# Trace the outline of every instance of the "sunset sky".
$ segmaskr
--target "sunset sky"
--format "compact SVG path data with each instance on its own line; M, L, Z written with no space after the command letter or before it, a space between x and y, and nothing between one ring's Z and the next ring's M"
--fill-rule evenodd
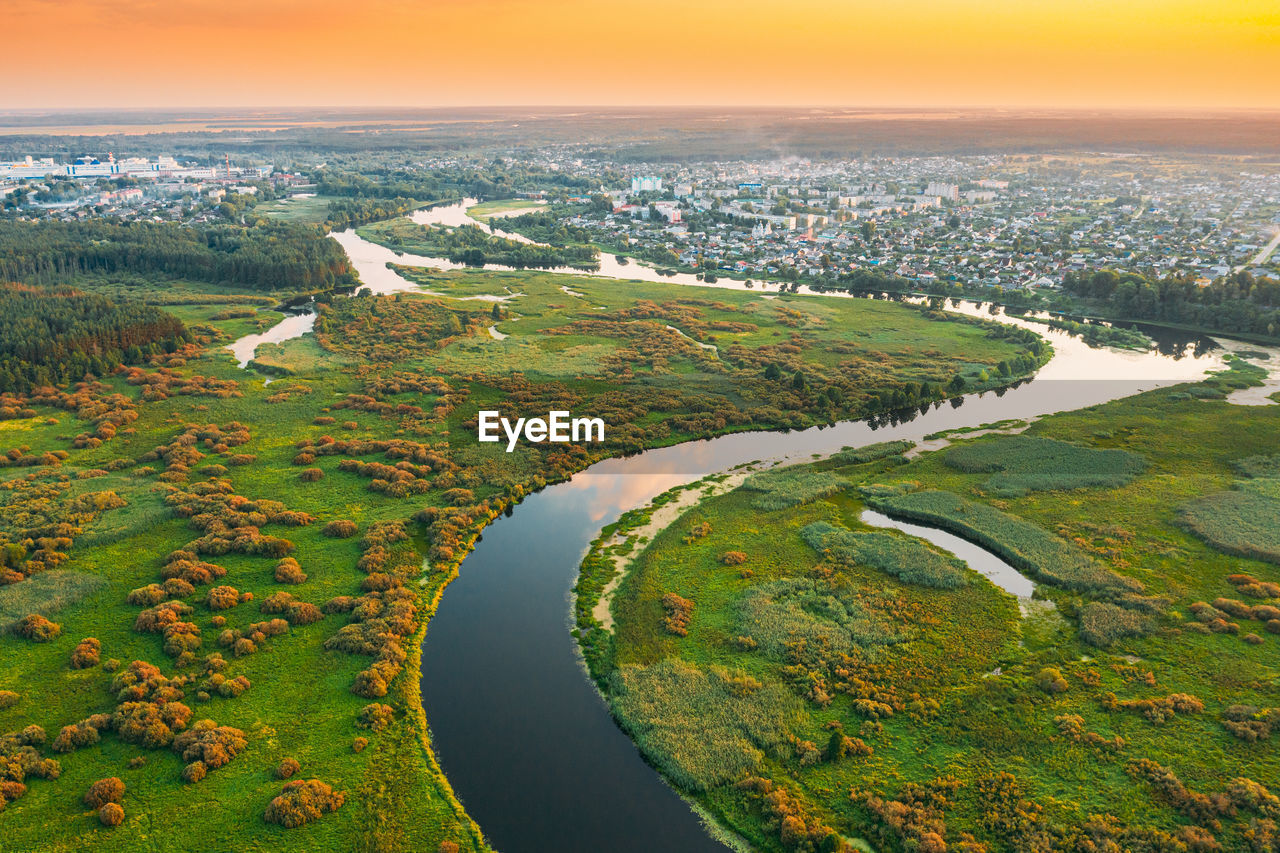
M1280 4L1273 0L982 0L877 0L627 0L157 0L5 0L2 16L11 38L0 53L0 109L168 106L644 104L1130 107L1164 108L1225 107L1280 108Z

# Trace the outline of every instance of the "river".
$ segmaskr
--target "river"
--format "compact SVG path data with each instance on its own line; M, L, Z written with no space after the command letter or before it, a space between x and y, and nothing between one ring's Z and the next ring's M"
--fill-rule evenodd
M1162 385L1197 379L1223 363L1218 355L1194 335L1150 353L1090 348L1077 338L1031 324L1056 347L1053 359L1032 379L1015 387L940 403L899 415L797 431L739 433L607 460L525 498L512 513L489 526L445 593L422 646L421 693L437 756L456 793L496 848L507 853L724 851L682 799L648 766L586 677L570 628L570 592L582 555L602 527L669 488L749 461L802 460L847 446L900 438L920 441L926 434L1009 419L1028 419L1105 402ZM380 294L418 288L385 267L387 262L440 267L438 260L396 254L346 231L333 235L346 249L364 284ZM956 309L1024 326L1025 321L990 314L990 306L962 303ZM420 216L456 216L456 205ZM619 278L635 278L639 265L627 264ZM659 275L653 280L706 286Z

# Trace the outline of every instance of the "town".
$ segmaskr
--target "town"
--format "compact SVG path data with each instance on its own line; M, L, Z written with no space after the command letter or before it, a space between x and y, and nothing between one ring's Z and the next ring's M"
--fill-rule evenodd
M947 282L1006 290L1057 290L1068 273L1098 269L1193 277L1202 285L1244 269L1260 277L1280 277L1280 175L1237 158L1117 154L878 157L824 161L793 158L764 162L750 161L623 165L586 146L562 145L501 153L530 172L572 178L591 192L566 190L563 182L530 183L520 195L549 204L547 210L603 251L647 261L660 269L697 272L712 281L719 276L796 281L872 270L920 283ZM225 162L180 162L172 156L121 158L86 155L66 163L30 157L0 166L0 207L18 217L80 219L95 216L199 222L242 219L256 204L313 191L329 172L322 165ZM453 154L404 164L405 174L456 174L485 166L473 155Z

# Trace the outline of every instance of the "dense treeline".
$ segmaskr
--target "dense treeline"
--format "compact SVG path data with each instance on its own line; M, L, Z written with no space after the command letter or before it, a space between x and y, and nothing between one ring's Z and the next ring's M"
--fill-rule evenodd
M522 193L545 191L562 194L585 194L598 186L592 178L501 159L497 159L482 166L430 170L395 168L383 169L365 168L360 172L324 170L316 174L317 190L322 195L389 199L399 197L410 197L424 202L462 196L474 197L482 200L517 197Z
M79 274L129 272L162 275L269 290L319 290L355 282L345 251L316 227L289 223L264 223L249 227L229 226L188 227L174 223L136 222L123 223L106 220L73 223L0 221L0 281L11 280L35 284L63 283Z
M492 263L519 268L549 268L566 266L594 271L598 266L596 250L589 246L558 246L530 244L490 234L478 226L466 225L451 229L430 228L427 239L452 262L476 266Z
M1129 318L1169 322L1226 332L1239 332L1272 336L1280 332L1280 281L1255 277L1245 271L1238 272L1202 287L1190 276L1174 276L1153 280L1138 274L1102 270L1094 272L1068 273L1064 281L1064 289L1070 294L1105 303L1117 315Z
M122 362L140 362L147 356L163 352L172 352L191 338L180 320L154 307L129 303L117 304L104 297L68 288L44 289L8 283L0 286L0 391L25 392L36 386L59 385L83 378L86 374L107 375Z
M571 225L564 221L555 211L536 211L516 216L504 217L498 225L502 230L517 232L538 242L556 246L566 246L572 244L588 244L592 242L592 233L587 229Z
M359 197L337 199L329 203L326 221L334 229L342 229L401 216L417 208L420 204L414 198L398 197L388 199Z

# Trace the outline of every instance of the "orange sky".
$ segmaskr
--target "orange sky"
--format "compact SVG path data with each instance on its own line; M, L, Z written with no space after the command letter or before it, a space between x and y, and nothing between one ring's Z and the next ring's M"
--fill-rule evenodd
M0 108L29 108L262 105L710 104L973 105L1280 108L1280 3L1275 0L994 0L853 0L348 0L4 0L0 18L11 35L0 52Z

